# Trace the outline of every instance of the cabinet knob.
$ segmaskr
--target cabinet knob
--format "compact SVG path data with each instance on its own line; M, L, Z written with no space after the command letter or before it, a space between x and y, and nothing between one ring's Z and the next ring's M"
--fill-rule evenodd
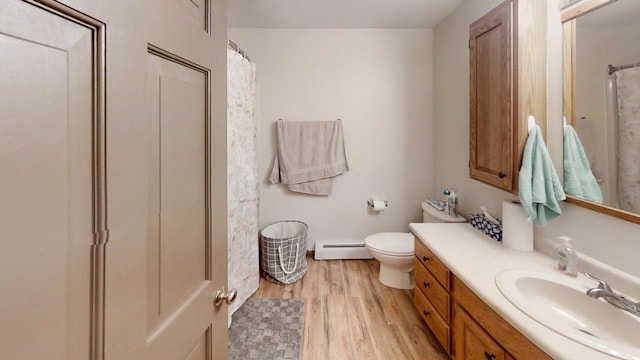
M429 257L425 256L423 256L423 261L425 262L429 260Z
M425 288L430 286L431 285L427 282L423 282L423 285Z
M502 178L506 177L506 174L502 172L499 172L498 177L502 179Z
M430 312L425 310L423 310L423 314L426 316L430 315Z
M487 353L489 352L484 352L484 355L487 360L492 360L496 358L497 357L493 354Z

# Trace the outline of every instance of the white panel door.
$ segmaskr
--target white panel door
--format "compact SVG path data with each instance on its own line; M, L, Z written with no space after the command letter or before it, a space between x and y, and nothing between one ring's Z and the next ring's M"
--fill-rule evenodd
M227 351L227 308L213 306L216 290L226 285L226 0L62 0L0 0L0 241L0 314L0 359L225 359Z
M58 15L22 1L0 1L0 233L0 314L0 359L86 359L90 357L92 261L91 254L94 241L95 202L93 185L95 160L92 156L96 119L92 108L93 74L93 30Z
M147 286L148 359L183 359L212 338L211 317L213 313L211 293L215 290L211 281L211 266L209 236L207 215L209 206L207 199L209 178L207 174L209 157L208 114L208 71L151 49L148 58L148 94L150 146L149 153L149 222Z

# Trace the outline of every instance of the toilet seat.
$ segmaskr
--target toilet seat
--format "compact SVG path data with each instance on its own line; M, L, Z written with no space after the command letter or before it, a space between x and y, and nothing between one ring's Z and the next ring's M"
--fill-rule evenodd
M414 256L414 238L410 233L392 232L386 232L382 233L378 233L365 237L365 245L372 250L388 256Z

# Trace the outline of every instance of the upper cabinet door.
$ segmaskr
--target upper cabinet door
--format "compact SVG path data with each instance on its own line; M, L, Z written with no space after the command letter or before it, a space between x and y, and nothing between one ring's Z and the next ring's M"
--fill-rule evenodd
M524 146L528 137L527 118L533 114L544 135L546 131L546 2L534 0L507 0L470 25L470 37L469 41L470 59L470 177L509 192L517 193L518 173L521 165Z
M513 144L512 122L513 117L512 104L512 36L511 32L512 4L508 2L500 5L470 26L470 132L470 177L508 191L512 190L513 182L512 154Z

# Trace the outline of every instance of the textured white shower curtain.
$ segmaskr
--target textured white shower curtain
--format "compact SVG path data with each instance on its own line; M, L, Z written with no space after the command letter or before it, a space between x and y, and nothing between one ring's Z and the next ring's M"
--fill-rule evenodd
M636 67L615 72L617 87L619 126L618 167L618 199L621 209L640 214L640 68Z
M605 81L605 135L606 145L604 149L606 153L606 160L602 167L604 182L600 184L603 194L603 203L619 209L617 182L618 174L618 146L619 142L618 137L619 128L618 119L618 103L615 77L609 76Z
M229 324L231 324L231 315L258 289L259 283L258 211L259 203L257 149L257 119L255 119L256 99L256 66L234 51L227 49L227 137L228 147L227 151L228 219L228 287L237 289L238 293L236 301L229 306Z

